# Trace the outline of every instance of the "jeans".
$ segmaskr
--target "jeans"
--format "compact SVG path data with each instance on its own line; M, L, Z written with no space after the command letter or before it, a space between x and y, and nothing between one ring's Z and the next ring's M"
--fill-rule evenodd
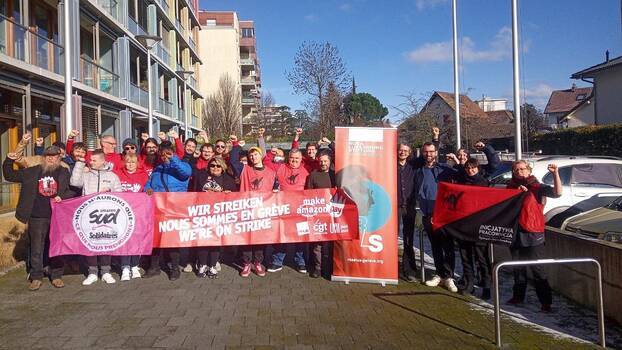
M290 244L279 244L274 247L276 249L272 255L272 264L278 266L282 266L286 255L286 250L289 245L294 245L295 249L295 253L294 260L297 266L306 266L304 255L304 251L307 245L306 243L294 243Z
M216 246L217 247L199 247L197 252L199 264L200 266L206 265L212 267L216 266L220 256L220 247Z
M164 260L165 255L168 255L172 268L173 269L179 269L180 257L180 253L178 248L156 248L158 249L153 249L152 254L150 258L150 265L149 269L151 270L160 271L160 264L161 260Z
M87 256L86 261L88 268L88 273L97 275L98 271L98 265L102 275L106 273L110 273L111 269L111 255L103 255L101 256Z
M264 259L264 251L265 245L250 245L246 246L239 247L242 252L242 261L244 265L252 263L257 263L261 264Z
M431 243L434 262L436 270L436 274L443 279L453 278L453 275L455 267L455 261L454 240L451 236L432 231L431 216L423 216L423 224Z
M27 229L29 242L30 268L30 280L41 280L43 277L43 266L45 258L45 250L46 242L49 238L50 218L31 218L28 223L28 227ZM58 256L49 259L50 273L51 279L57 279L61 278L64 270L64 260L62 256Z
M136 255L132 255L134 256L122 256L121 259L121 264L122 268L136 267L139 263L140 256Z
M479 271L481 280L480 282L482 288L490 288L491 284L491 276L492 264L490 260L489 249L489 245L487 244L463 241L459 241L460 251L463 268L463 274L469 288L471 288L475 282L475 267L476 261Z
M404 247L402 259L402 271L406 274L410 274L414 273L416 266L414 251L414 233L416 214L415 210L404 207L400 208L400 213L402 232Z

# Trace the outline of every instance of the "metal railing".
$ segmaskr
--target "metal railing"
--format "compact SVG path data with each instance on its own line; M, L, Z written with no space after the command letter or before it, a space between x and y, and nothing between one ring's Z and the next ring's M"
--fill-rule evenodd
M241 84L244 85L255 85L256 81L254 76L242 76L241 80Z
M182 121L186 120L185 119L185 114L184 114L185 112L183 108L178 108L177 120Z
M64 71L63 66L64 47L50 39L32 31L26 27L0 14L0 52L13 58L39 67L57 74L63 74Z
M118 1L114 0L97 0L97 4L99 5L114 18L119 21L120 13L120 7Z
M141 27L133 18L128 16L128 27L129 31L135 35L147 35L147 33L144 28Z
M148 101L149 95L148 97L148 92L137 86L132 83L130 83L130 101L143 107L148 108Z
M193 114L191 120L191 126L198 128L200 127L199 122L199 118L198 116Z
M169 6L166 0L158 0L159 3L162 7L167 16L169 15Z
M193 77L195 76L190 76L190 78L188 80L188 84L194 88L196 89L197 87L197 82L195 78Z
M189 35L189 45L192 49L193 50L196 52L197 52L196 43L195 43L193 38L192 35Z
M163 114L172 118L174 118L172 114L173 108L172 102L159 98L159 102L158 111Z
M118 96L119 92L119 76L113 72L95 63L84 57L80 57L80 80L86 85L115 96Z
M177 30L183 35L185 31L185 29L182 24L180 20L179 19L175 19L175 23L174 23Z
M573 258L569 259L549 259L535 260L507 261L494 265L493 274L494 302L495 326L495 336L497 348L502 346L501 337L500 307L499 292L499 284L498 273L501 268L507 266L521 266L538 265L559 264L582 263L591 263L597 265L598 293L598 308L599 338L600 344L604 349L606 345L603 302L602 271L600 263L596 260L592 258Z
M165 48L161 41L156 46L156 56L160 58L166 65L170 65L170 55L169 51Z
M254 66L254 60L250 58L243 58L241 59L240 60L240 64L243 65Z

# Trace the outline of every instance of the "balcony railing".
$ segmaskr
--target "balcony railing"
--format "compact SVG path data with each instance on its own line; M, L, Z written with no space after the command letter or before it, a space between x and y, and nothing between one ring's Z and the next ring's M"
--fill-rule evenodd
M170 59L170 54L168 51L160 41L156 46L156 55L167 65L169 65Z
M178 108L177 120L182 121L186 120L185 119L185 113L184 109L180 108Z
M137 86L132 83L130 83L130 101L141 106L145 108L148 108L148 98L149 100L148 92Z
M254 76L242 76L241 80L241 84L244 85L255 85L256 81Z
M169 10L169 6L166 0L158 0L158 2L162 7L167 15L168 17Z
M244 58L240 59L240 65L250 66L254 66L254 60L250 58Z
M135 35L147 35L147 32L132 18L128 16L128 29L131 30L129 31Z
M193 114L192 116L191 125L192 126L196 128L200 128L200 121L198 116Z
M159 102L158 111L163 114L169 117L174 118L173 114L172 116L173 107L172 103L168 101L161 98L159 98Z
M176 70L179 71L185 71L185 70L181 64L180 63L176 63Z
M64 71L63 46L41 35L36 33L4 16L0 15L0 52L15 59L34 65L57 74L63 74Z
M97 4L99 5L114 18L118 20L119 20L121 7L119 5L118 1L114 0L97 0Z
M192 49L196 52L197 52L196 44L193 39L192 35L190 35L189 38L189 44Z
M82 82L86 85L115 96L119 96L119 76L113 72L95 63L84 57L80 57L80 77Z
M185 30L185 29L179 19L176 19L175 22L175 26L179 32L183 34Z
M255 105L255 99L251 97L243 97L242 100L242 104L245 105Z
M195 76L190 76L189 81L188 79L188 84L194 88L197 89L197 82L195 78L193 77Z

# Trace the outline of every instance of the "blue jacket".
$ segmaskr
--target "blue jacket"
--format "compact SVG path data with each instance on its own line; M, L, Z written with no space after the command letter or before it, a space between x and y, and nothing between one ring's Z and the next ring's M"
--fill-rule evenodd
M415 195L419 204L421 210L424 216L432 216L436 198L437 189L437 185L439 181L451 182L457 172L450 166L446 164L436 163L432 168L428 168L431 172L432 178L425 176L426 166L415 169L414 174L414 184L413 195Z
M159 164L153 171L144 188L145 191L151 189L155 192L187 192L188 188L188 181L192 173L192 168L188 163L181 161L175 154L173 156L168 164Z

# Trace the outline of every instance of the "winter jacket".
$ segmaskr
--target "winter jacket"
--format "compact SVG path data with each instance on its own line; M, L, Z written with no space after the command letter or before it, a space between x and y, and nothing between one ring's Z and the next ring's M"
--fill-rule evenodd
M195 179L193 191L196 192L203 192L212 191L219 192L226 191L237 192L237 186L235 182L235 179L228 174L224 173L217 177L210 175L207 169L199 171L195 173Z
M175 154L173 156L168 164L162 163L155 167L145 186L145 191L151 189L156 192L187 192L189 179L192 174L192 168L188 163L181 161Z
M149 178L149 176L145 170L141 168L137 168L133 173L129 173L125 167L120 169L113 172L118 176L121 183L122 192L144 192L144 187Z
M82 195L88 195L101 192L122 192L122 188L121 183L117 175L107 168L100 170L91 169L85 166L85 162L77 161L71 176L70 185L77 187L82 187Z
M424 216L432 216L432 212L435 204L437 189L437 185L439 181L451 182L454 177L456 172L453 168L446 164L435 163L432 168L421 167L416 169L414 173L414 182L413 195L416 197ZM431 179L425 175L427 174L431 174Z
M34 203L39 187L39 180L42 174L42 169L40 165L17 170L13 169L14 161L8 158L3 162L3 173L4 177L7 181L21 183L20 192L15 214L16 219L23 223L27 223L29 221ZM60 167L53 172L52 177L57 181L57 195L63 199L72 198L76 194L69 188L70 175L67 169L63 167Z

